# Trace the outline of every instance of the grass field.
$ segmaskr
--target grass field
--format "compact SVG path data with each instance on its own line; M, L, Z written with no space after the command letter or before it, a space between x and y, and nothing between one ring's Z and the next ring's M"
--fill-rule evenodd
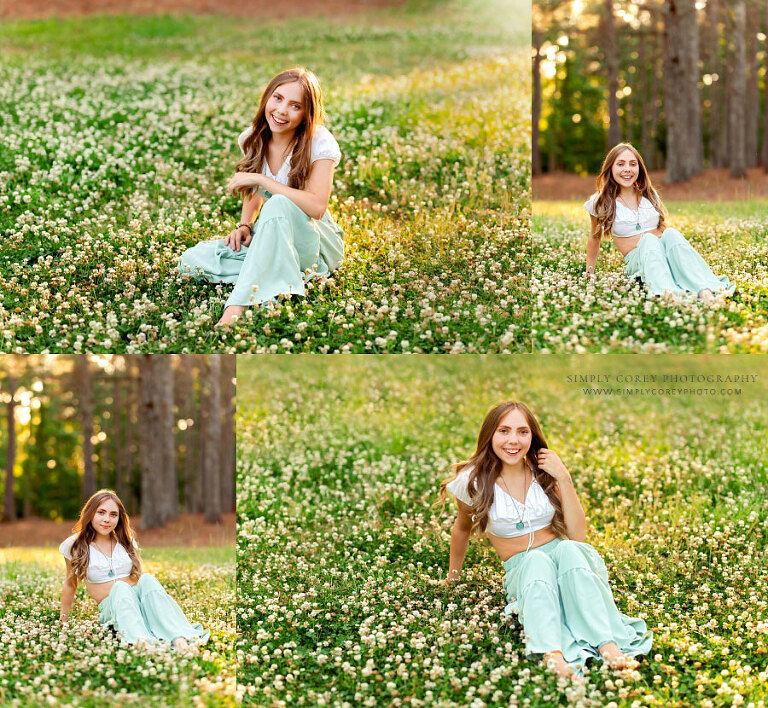
M595 277L588 281L585 277L585 251L589 219L580 202L536 202L534 207L532 288L535 298L536 325L532 329L533 352L767 352L768 345L768 202L755 200L742 202L671 202L666 205L671 215L668 224L681 232L704 258L717 276L725 275L736 284L736 294L713 307L691 298L679 304L648 296L643 287L625 276L621 255L608 238L603 242Z
M154 574L193 622L199 622L211 632L211 637L197 658L181 658L174 652L148 653L119 647L110 630L100 626L96 605L80 586L69 622L64 628L59 622L59 602L65 567L57 548L0 548L0 704L6 706L75 705L94 708L107 705L124 705L207 706L234 706L236 702L236 670L234 613L235 591L234 553L232 547L205 548L154 548L141 551L145 571Z
M239 435L238 624L242 662L239 675L246 704L280 706L531 706L574 705L602 707L764 705L767 698L766 595L767 591L765 501L768 485L763 439L767 423L768 364L762 356L519 356L514 357L324 358L249 358L238 362ZM471 543L462 584L448 589L438 583L446 574L453 506L435 507L439 482L448 476L450 464L470 456L481 419L491 405L507 397L527 401L540 418L550 447L559 452L572 474L588 518L588 539L606 560L618 607L625 613L644 617L655 635L653 649L630 679L592 668L585 688L563 690L533 657L525 657L519 625L504 616L501 563L486 542ZM758 376L753 382L664 383L674 394L622 394L619 376L727 376ZM592 386L568 381L568 376L610 376L610 394L584 394Z
M329 352L489 352L526 349L530 324L526 278L530 246L529 5L521 0L414 0L392 11L369 11L345 20L297 19L279 22L218 17L111 17L7 23L0 27L0 117L5 128L0 136L0 275L5 285L0 300L0 350L18 352L184 352L188 351ZM331 287L310 289L307 298L282 301L273 308L254 309L233 332L213 332L230 287L199 284L182 278L175 270L180 253L198 241L225 236L240 217L239 202L224 192L239 155L235 138L252 120L260 89L277 70L300 63L316 71L324 88L329 124L343 151L330 207L346 235L346 258Z

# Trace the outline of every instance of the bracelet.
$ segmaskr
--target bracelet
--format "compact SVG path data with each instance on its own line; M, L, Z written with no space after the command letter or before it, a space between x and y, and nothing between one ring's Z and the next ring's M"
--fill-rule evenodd
M250 224L246 223L243 222L243 223L238 224L238 229L243 226L247 227L249 230L249 232L252 236L253 231L252 227Z
M449 570L449 575L453 574L457 574L456 575L460 574L460 570L458 569L452 569L454 570Z

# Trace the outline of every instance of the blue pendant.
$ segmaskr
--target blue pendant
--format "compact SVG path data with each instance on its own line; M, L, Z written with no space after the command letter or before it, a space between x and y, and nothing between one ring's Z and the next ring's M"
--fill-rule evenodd
M525 526L525 523L522 521L518 522L517 521L516 528L519 530L523 530Z
M636 230L639 231L641 229L641 225L638 223L636 226Z
M266 190L265 191L265 195L267 199L271 198L272 194L272 193Z
M108 577L114 577L115 574L113 570L110 570L108 573Z

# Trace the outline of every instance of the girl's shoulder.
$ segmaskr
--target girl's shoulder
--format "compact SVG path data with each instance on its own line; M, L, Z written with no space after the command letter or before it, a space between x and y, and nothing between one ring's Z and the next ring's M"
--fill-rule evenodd
M446 484L446 489L452 493L455 497L469 506L473 506L473 501L468 489L469 478L473 468L472 465L459 472L455 478Z
M61 543L59 547L59 551L67 560L71 560L71 549L74 542L77 537L77 534L73 534L66 539Z
M331 133L326 127L321 125L316 127L312 140L311 147L311 163L321 159L331 159L335 166L339 164L341 157L341 152L338 143Z
M245 152L243 148L244 143L246 139L250 136L253 131L253 125L249 125L237 138L238 146L245 157Z
M587 201L583 205L585 210L593 216L597 216L594 206L597 199L599 195L596 191L595 193L591 195Z

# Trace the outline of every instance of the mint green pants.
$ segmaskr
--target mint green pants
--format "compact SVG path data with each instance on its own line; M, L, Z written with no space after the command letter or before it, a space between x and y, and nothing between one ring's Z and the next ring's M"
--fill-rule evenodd
M557 538L547 544L513 556L502 564L506 572L503 583L510 604L505 608L506 614L517 613L526 637L526 654L536 653L540 654L560 650L568 664L581 671L589 657L601 659L598 649L608 642L614 641L623 653L632 656L649 653L653 636L643 620L628 617L619 612L614 602L605 565L597 552L589 544Z
M677 294L688 292L699 294L706 289L716 292L724 290L732 294L736 285L730 285L727 276L716 277L702 258L680 232L672 228L666 228L660 239L652 233L646 233L640 239L637 246L624 257L626 274L633 277L640 277L650 294L659 295L665 292L673 292Z
M237 252L224 244L222 239L202 242L184 252L179 263L179 271L213 283L223 282L236 284L225 306L237 305L244 306L260 304L288 294L305 295L305 280L328 275L342 263L344 248L343 234L328 212L319 220L311 218L284 195L272 195L263 205L254 228L251 244Z
M99 621L103 624L112 626L119 633L122 644L134 644L142 638L153 644L157 641L169 643L180 637L190 640L196 638L200 644L207 642L210 633L199 624L190 624L179 606L152 575L143 573L135 587L119 580L115 582L109 594L99 605Z

